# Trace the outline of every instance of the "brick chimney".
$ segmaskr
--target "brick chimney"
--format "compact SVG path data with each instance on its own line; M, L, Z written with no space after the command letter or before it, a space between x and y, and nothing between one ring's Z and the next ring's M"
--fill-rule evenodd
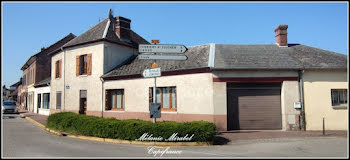
M287 31L288 25L278 25L280 26L276 27L274 31L275 31L276 44L280 46L286 46L286 47L288 46L287 37Z
M115 31L118 37L122 40L126 41L130 41L131 38L130 35L131 34L130 27L131 20L123 17L118 16L117 18L116 16L116 20Z

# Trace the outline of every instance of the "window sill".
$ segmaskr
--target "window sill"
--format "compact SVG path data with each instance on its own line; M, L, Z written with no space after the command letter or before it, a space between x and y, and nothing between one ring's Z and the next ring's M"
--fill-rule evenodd
M55 78L55 80L60 80L61 78L62 77L59 77Z
M86 77L90 75L85 74L81 74L83 75L78 75L78 77Z
M338 105L336 106L332 106L333 109L347 109L349 107L346 105Z
M103 112L125 112L125 110L106 110Z

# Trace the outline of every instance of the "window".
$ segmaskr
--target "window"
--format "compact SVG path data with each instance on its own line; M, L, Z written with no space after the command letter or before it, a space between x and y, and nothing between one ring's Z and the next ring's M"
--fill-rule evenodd
M61 109L61 92L57 92L56 95L56 109Z
M61 60L59 60L55 62L55 78L60 78L61 76Z
M43 96L43 108L45 109L49 109L50 95L50 93L44 93Z
M332 102L332 106L342 106L347 105L347 89L332 89L331 92Z
M125 102L124 95L124 89L114 89L112 90L106 90L106 110L124 110L125 106L124 107Z
M157 87L156 94L156 102L161 104L161 110L166 111L176 111L176 87ZM149 104L153 102L153 87L150 87L149 92Z
M37 98L38 96L37 101L37 108L41 108L41 94L37 94Z
M76 57L76 74L77 76L82 75L91 75L91 60L92 54L84 54L86 55L81 55Z

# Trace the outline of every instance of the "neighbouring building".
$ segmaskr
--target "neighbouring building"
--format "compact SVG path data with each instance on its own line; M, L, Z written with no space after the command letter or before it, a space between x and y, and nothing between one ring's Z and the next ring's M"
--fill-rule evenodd
M36 87L35 87L37 83L41 84L44 80L45 83L48 77L49 79L51 75L51 57L47 54L61 48L65 44L76 37L71 33L66 36L60 40L50 46L46 48L42 48L41 51L34 55L29 58L26 63L22 66L21 70L23 71L22 84L19 91L18 96L20 99L20 108L27 110L31 112L38 113L37 96L41 96L41 93L37 91ZM45 93L43 98L47 97Z
M22 82L21 78L19 81L11 85L10 88L11 91L9 96L8 99L11 100L18 102L18 95L17 97L18 93L19 87L20 86Z
M203 120L212 122L217 125L218 130L259 130L263 129L284 130L299 130L303 125L306 119L306 130L321 130L323 116L326 120L326 130L347 130L348 109L347 102L347 56L345 55L300 44L288 44L287 39L287 25L279 25L275 30L276 44L246 45L216 44L208 44L190 47L184 55L189 58L185 61L156 61L162 72L162 76L157 78L157 101L161 103L162 117L156 121L192 121ZM138 52L138 44L150 44L130 29L131 20L123 17L115 17L110 14L107 18L66 44L61 49L51 53L52 57L50 109L51 113L69 111L84 114L105 117L114 117L118 119L135 119L152 120L149 116L149 106L153 98L154 78L142 78L142 70L151 68L152 60L141 60L137 58Z
M7 89L5 85L3 85L2 90L2 98L4 99L8 99L10 95L11 91L8 87Z

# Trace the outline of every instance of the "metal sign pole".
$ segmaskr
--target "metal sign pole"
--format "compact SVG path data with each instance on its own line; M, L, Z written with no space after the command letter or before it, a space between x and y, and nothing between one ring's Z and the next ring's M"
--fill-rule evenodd
M153 97L153 103L156 103L156 88L157 90L156 85L156 77L154 77L154 84ZM156 123L156 117L153 118L153 123ZM154 60L154 63L156 63L156 60ZM155 43L154 43L155 45L157 44ZM154 53L155 55L157 54L155 53Z

